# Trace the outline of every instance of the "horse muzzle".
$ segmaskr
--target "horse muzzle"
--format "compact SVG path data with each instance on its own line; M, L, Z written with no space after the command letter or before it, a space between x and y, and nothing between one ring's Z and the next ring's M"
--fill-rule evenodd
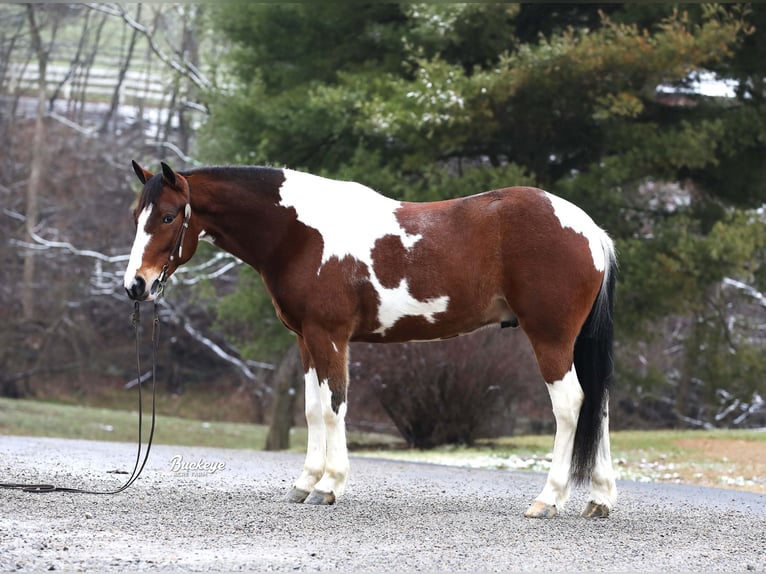
M131 300L138 301L143 301L149 298L150 294L146 287L146 282L142 276L136 276L129 285L126 282L125 288L128 296Z

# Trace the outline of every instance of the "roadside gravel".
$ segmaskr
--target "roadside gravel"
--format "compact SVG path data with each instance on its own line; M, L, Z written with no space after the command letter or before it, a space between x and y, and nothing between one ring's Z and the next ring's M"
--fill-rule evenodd
M620 500L610 519L590 521L578 518L587 493L581 488L556 519L545 521L523 519L522 513L544 484L543 474L458 468L352 457L352 472L346 495L333 507L312 507L287 503L283 500L304 459L299 454L183 447L155 446L142 478L126 492L112 496L61 493L33 494L3 489L0 494L0 570L72 570L131 571L144 570L221 571L486 571L766 571L766 496L722 489L625 482L620 482ZM105 489L117 487L126 476L107 471L131 469L136 447L129 444L3 436L0 482L51 482L58 485Z

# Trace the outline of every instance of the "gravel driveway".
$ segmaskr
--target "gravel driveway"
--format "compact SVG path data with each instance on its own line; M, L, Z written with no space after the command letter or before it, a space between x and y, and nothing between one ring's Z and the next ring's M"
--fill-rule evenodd
M0 570L177 570L510 571L766 571L766 496L718 489L621 482L619 503L609 519L588 521L578 517L587 492L578 489L569 505L554 521L524 520L522 513L544 484L544 476L530 473L453 468L432 465L352 458L352 472L346 495L333 507L310 507L282 501L304 458L296 454L165 446L155 446L142 478L128 491L114 497L63 493L34 494L5 490L0 493ZM2 437L1 482L42 481L59 485L103 489L117 486L125 477L107 471L132 468L136 446L128 444L17 437Z

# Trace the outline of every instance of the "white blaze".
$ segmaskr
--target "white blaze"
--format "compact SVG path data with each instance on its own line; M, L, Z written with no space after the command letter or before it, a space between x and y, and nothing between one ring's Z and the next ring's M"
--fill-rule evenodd
M281 206L295 208L299 221L319 232L323 240L323 249L318 274L325 263L334 256L340 260L347 256L352 257L366 265L370 274L370 280L380 299L378 314L380 326L376 332L383 333L404 316L423 316L428 322L434 322L434 315L447 309L449 297L443 296L421 301L412 296L406 279L402 279L396 288L385 288L375 274L372 258L372 252L378 239L391 235L398 237L406 250L410 250L422 237L418 234L409 234L400 226L395 214L401 203L381 195L369 188L357 183L331 180L308 174L284 169L285 180L280 188Z
M137 271L141 266L145 250L152 236L146 232L146 225L151 213L153 205L149 204L141 213L138 218L136 235L133 243L127 268L124 277L124 285L126 289L130 288L136 276Z

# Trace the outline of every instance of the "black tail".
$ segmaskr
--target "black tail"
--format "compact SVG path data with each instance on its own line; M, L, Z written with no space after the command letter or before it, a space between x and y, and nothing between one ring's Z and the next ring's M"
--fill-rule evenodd
M574 352L574 364L577 376L584 393L584 399L579 416L575 435L571 469L571 478L576 484L588 481L591 476L600 442L605 409L609 396L609 392L613 379L613 305L617 268L612 241L606 238L604 244L606 271L601 290L575 343Z

